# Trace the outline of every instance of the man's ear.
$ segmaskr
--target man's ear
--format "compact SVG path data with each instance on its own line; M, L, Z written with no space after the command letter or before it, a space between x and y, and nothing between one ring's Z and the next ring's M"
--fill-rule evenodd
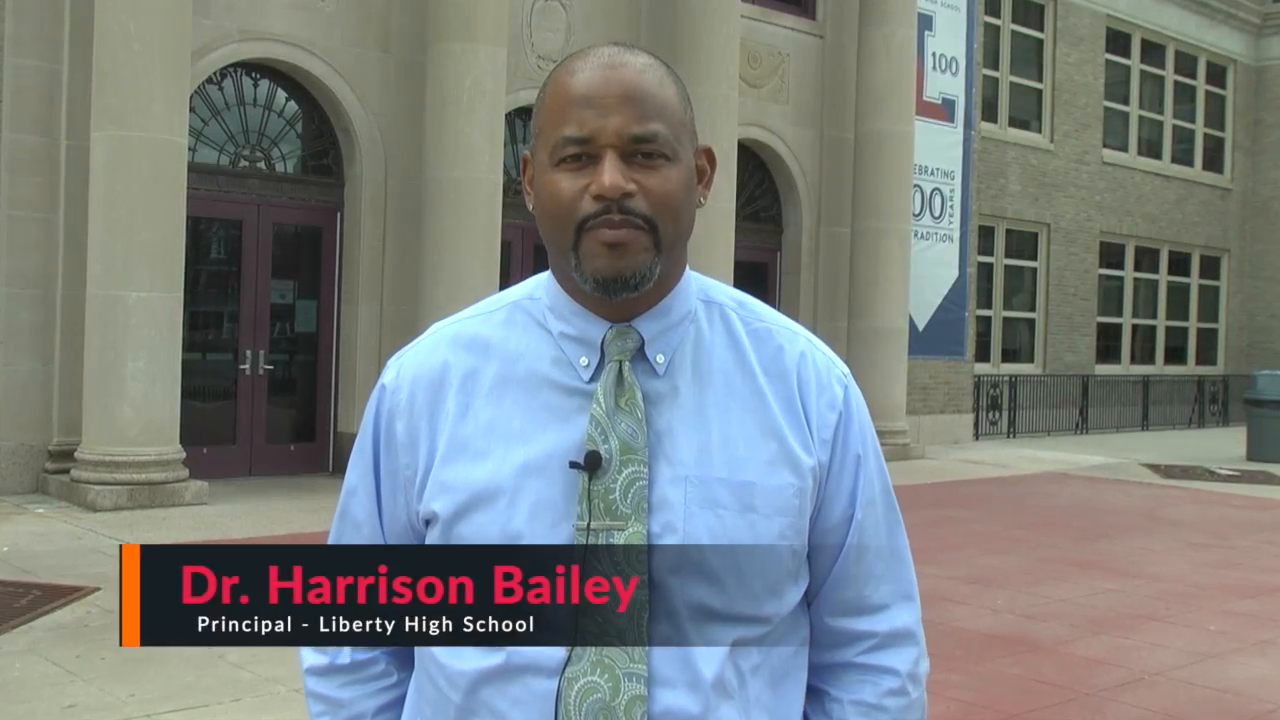
M715 178L718 160L714 151L709 145L700 145L694 150L695 178L698 189L700 206L709 198Z
M534 197L533 188L534 174L532 158L531 154L529 150L524 150L521 156L521 167L522 189L527 208L532 212L534 209Z

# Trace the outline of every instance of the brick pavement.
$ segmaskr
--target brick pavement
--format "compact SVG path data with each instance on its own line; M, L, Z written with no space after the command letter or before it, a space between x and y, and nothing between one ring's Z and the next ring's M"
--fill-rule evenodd
M1280 720L1280 527L1280 501L1065 474L1040 474L898 487L919 568L928 636L934 667L930 688L933 720ZM324 531L209 542L324 542Z
M919 568L934 672L929 686L934 720L1280 720L1280 538L1280 501L1213 492L1058 474L1040 475L899 487Z
M1280 500L1054 472L901 486L897 489L909 527L920 574L933 671L930 720L1280 720L1280 563ZM227 680L198 712L162 712L169 701L131 712L124 704L99 707L95 720L243 717L253 702L253 716L291 718L303 711L298 692L240 700L253 694ZM290 652L192 651L184 663L229 663L297 689L296 655ZM46 655L66 664L52 640L76 606L1 638L10 641L12 658L37 663ZM81 695L100 690L111 697L127 697L150 686L157 678L85 670L79 677ZM324 531L210 541L208 542L324 542ZM183 651L164 649L124 652L103 648L103 654L122 661L147 656L159 663ZM63 716L41 699L17 705L34 718ZM10 558L14 565L40 575L35 555ZM109 628L80 640L93 646L113 636ZM56 579L75 581L70 570Z

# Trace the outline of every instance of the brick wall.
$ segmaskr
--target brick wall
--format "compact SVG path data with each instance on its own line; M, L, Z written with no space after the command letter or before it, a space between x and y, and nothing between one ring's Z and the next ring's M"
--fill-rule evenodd
M1250 230L1239 267L1243 266L1246 301L1242 310L1247 348L1243 370L1280 367L1280 64L1259 66L1256 73L1256 105L1254 119L1254 171L1250 187L1249 208Z
M973 366L971 361L910 360L908 367L908 396L907 411L909 415L947 415L971 413L973 404Z
M1226 326L1226 358L1230 370L1245 365L1244 269L1249 263L1243 240L1247 217L1250 174L1253 129L1255 73L1251 67L1235 62L1232 118L1233 188L1224 188L1102 161L1102 104L1104 85L1104 45L1107 17L1103 12L1072 2L1058 2L1052 63L1051 146L1040 147L985 132L977 150L976 191L979 215L1042 223L1048 226L1043 365L1046 372L1085 373L1094 371L1097 242L1102 233L1229 250ZM1270 256L1280 264L1280 244L1271 243Z

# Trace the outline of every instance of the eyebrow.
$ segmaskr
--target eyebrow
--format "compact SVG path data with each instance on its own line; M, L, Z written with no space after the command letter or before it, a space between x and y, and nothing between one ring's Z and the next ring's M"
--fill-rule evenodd
M672 140L667 133L659 130L653 130L634 133L628 137L630 145L651 145L667 143Z
M667 133L659 130L652 130L633 133L627 137L628 145L651 145L669 143L671 140ZM559 138L552 147L553 152L558 152L569 149L586 147L593 144L593 138L583 135L566 135Z
M581 135L567 135L559 137L552 147L553 151L559 151L572 148L578 148L588 146L592 142L590 137Z

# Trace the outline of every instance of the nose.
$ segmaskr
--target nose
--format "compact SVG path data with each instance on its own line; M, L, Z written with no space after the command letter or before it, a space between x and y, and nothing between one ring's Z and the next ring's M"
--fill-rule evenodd
M633 196L636 191L626 163L614 153L610 152L604 154L597 165L592 179L591 194L596 201L615 201L629 198Z

